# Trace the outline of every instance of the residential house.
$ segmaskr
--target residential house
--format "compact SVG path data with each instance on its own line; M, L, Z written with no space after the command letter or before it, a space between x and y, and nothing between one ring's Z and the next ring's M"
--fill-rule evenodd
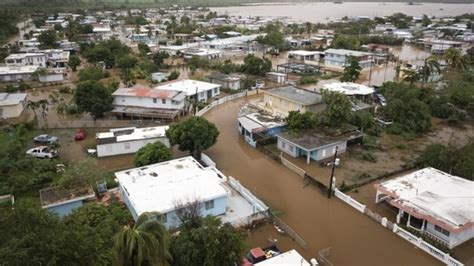
M94 191L92 187L85 187L87 188L75 189L70 189L48 188L40 190L40 199L42 208L47 210L52 213L56 214L61 217L68 215L75 209L81 207L84 203L88 201L95 200L96 196Z
M361 84L354 83L348 82L335 82L333 83L325 84L321 87L320 92L324 91L328 91L341 93L347 96L351 102L353 111L368 110L372 109L372 104L373 96L375 91L374 88Z
M260 262L255 263L254 265L261 266L273 266L278 265L282 266L284 265L291 266L289 265L300 266L316 266L318 265L314 258L311 260L312 264L311 264L294 249L277 255L275 255Z
M185 102L186 94L182 91L170 89L166 90L158 88L153 89L138 84L130 88L118 88L112 95L114 98L114 109L111 113L121 116L142 117L168 119L173 119L181 114L185 107Z
M391 205L398 209L397 223L402 223L426 236L444 244L451 249L473 238L474 236L474 204L473 199L474 185L473 181L449 174L434 168L429 167L417 171L394 178L375 185L376 191L376 204L385 201Z
M362 134L354 127L349 125L343 125L342 127L336 130L332 130L320 128L316 129L293 133L285 132L277 135L278 140L277 145L278 149L287 154L293 157L306 157L307 164L309 164L311 160L318 161L324 160L334 156L337 147L338 154L341 154L345 152L348 144L358 141L362 138Z
M220 95L220 89L221 85L217 84L200 81L194 80L187 79L183 80L173 81L158 86L154 88L159 90L174 91L184 92L186 96L191 99L196 99L196 97L198 101L207 101Z
M33 80L34 74L39 68L39 66L33 65L26 65L28 66L13 67L15 66L0 67L0 82L13 82L28 81Z
M282 115L287 116L290 111L294 111L318 113L323 112L326 106L323 102L321 95L307 90L301 89L291 85L286 86L278 87L272 89L263 91L264 93L264 100L263 104L265 109L266 109L273 113Z
M150 143L153 143L158 141L162 142L165 146L170 147L169 141L165 134L169 126L160 126L156 127L136 128L135 127L111 129L107 132L96 133L97 151L97 156L100 157L135 153L141 148Z
M46 67L47 59L45 54L43 53L18 53L14 54L11 54L5 58L5 65L8 67L35 66Z
M319 60L321 55L325 53L321 52L315 51L297 50L293 50L295 51L289 51L288 54L288 58L289 58L301 61L314 61L318 62Z
M221 57L223 55L222 51L213 49L192 48L190 48L188 49L187 49L182 52L184 56L185 59L190 59L193 57L197 57L209 60L217 59Z
M16 118L18 117L22 114L24 109L26 105L27 95L26 93L0 93L0 118L3 119Z
M162 72L156 72L151 74L152 81L156 82L160 82L168 80L167 79L167 74Z
M239 114L237 120L238 124L237 128L240 135L244 137L245 141L255 148L257 144L257 141L262 140L273 137L282 132L286 126L286 122L284 118L279 116L275 116L253 104L246 104L239 110Z
M215 167L207 156L203 154L203 160L210 161L210 165L205 166L190 156L114 173L119 184L120 194L135 220L144 212L157 212L162 223L168 228L176 228L181 222L177 216L187 210L186 206L193 206L198 211L200 216L217 216L224 222L228 222L236 226L248 225L255 219L261 219L263 214L269 209L232 177L227 178Z
M288 75L284 73L276 72L268 72L266 75L267 80L271 82L279 84L283 84L287 83Z
M350 57L356 57L358 60L361 67L364 68L370 67L372 64L372 54L370 53L350 50L342 49L326 49L324 60L326 66L341 68L347 67Z
M237 90L241 89L241 77L236 75L232 75L217 73L214 74L207 77L207 79L212 83L218 84L222 86L222 88L232 89L233 90Z

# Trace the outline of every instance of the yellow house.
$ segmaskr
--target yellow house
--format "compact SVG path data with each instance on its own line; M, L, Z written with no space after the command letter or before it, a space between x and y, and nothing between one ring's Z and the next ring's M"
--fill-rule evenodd
M302 113L306 112L319 113L325 110L326 105L322 101L322 96L314 92L298 88L290 85L291 86L287 86L279 87L264 91L264 105L266 109L272 112L280 115L287 116L290 111L299 111Z

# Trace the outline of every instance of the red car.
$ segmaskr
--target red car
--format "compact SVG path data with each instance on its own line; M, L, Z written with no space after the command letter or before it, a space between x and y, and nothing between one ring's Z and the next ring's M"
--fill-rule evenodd
M85 139L86 135L86 131L83 129L78 129L75 133L74 139L77 141L80 141Z

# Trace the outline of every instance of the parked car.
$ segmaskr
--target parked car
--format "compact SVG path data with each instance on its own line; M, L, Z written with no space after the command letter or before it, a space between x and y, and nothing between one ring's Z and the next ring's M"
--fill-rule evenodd
M84 140L86 136L86 131L83 129L78 129L75 133L74 140L79 141Z
M381 105L381 106L385 106L387 105L385 97L381 94L380 93L376 93L375 95L379 101Z
M40 146L27 150L25 154L30 155L37 158L53 158L58 156L58 152L46 146Z
M58 139L57 137L46 134L42 134L35 137L34 136L34 141L38 143L46 144L50 144L55 143L59 140Z

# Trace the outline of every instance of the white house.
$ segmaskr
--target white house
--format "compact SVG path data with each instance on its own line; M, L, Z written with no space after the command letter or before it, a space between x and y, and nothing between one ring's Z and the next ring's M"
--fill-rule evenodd
M287 81L288 75L284 73L276 72L268 72L266 75L267 80L278 84L285 84Z
M177 213L186 209L182 206L194 205L201 216L219 216L223 222L229 222L235 226L239 226L251 222L269 209L247 190L241 186L239 182L229 176L229 181L215 166L204 166L191 156L114 173L119 183L119 189L124 201L135 220L144 212L159 212L161 221L168 228L177 227L180 223Z
M162 72L154 72L156 73L152 73L151 76L152 80L156 82L160 82L168 80L167 79L167 74Z
M169 140L167 139L165 133L169 126L161 126L157 127L135 128L136 127L111 129L108 131L110 132L96 133L97 149L97 156L100 157L134 153L138 151L142 147L150 143L160 141L168 147L170 146Z
M70 55L70 51L65 51L58 49L51 49L47 50L43 50L40 52L44 53L44 54L46 58L47 66L53 68L66 68L69 60Z
M370 67L372 64L372 54L370 53L350 50L342 49L331 49L333 48L325 50L325 56L324 60L326 66L330 66L334 67L343 68L348 64L350 57L356 57L359 61L360 66L363 68Z
M286 252L285 252L264 260L255 264L255 265L262 266L284 266L284 265L288 266L292 265L297 266L311 266L311 265L315 266L318 264L316 263L311 264L306 260L294 249L291 250ZM312 262L316 260L312 259Z
M33 66L27 66L13 67L15 66L0 67L0 82L11 82L28 81L33 79L33 74L38 70L39 66L31 65Z
M192 48L191 48L183 51L184 58L186 59L190 59L193 57L197 57L207 59L209 60L221 58L223 54L222 51L213 49Z
M375 202L378 203L384 201L399 209L397 217L397 223L401 223L402 219L406 219L406 225L411 228L435 240L445 244L448 248L453 248L469 240L474 237L474 182L460 177L454 176L431 167L429 167L374 185L377 191Z
M154 89L138 84L130 88L119 88L112 94L114 98L114 109L111 113L122 116L161 118L168 119L173 119L182 112L185 106L185 101L186 95L184 92L177 90L165 90L157 88Z
M304 61L319 61L320 57L321 54L325 54L323 52L313 51L300 50L296 50L294 51L290 51L288 52L288 56L289 58L293 58L297 60Z
M27 94L25 93L0 93L0 118L6 119L19 117L22 113L24 109L26 104Z
M222 88L226 88L234 90L239 90L241 87L241 77L237 75L230 75L218 73L217 73L207 77L208 80L213 83L218 84L222 86Z
M43 53L19 53L15 54L11 54L5 58L5 62L6 66L14 66L18 67L23 66L35 66L46 67L47 60L46 59L46 55Z
M195 99L196 96L198 101L206 101L213 98L218 96L220 93L220 89L221 85L217 84L200 81L194 80L186 79L184 80L174 81L155 87L155 89L162 90L180 91L185 93L187 97Z

